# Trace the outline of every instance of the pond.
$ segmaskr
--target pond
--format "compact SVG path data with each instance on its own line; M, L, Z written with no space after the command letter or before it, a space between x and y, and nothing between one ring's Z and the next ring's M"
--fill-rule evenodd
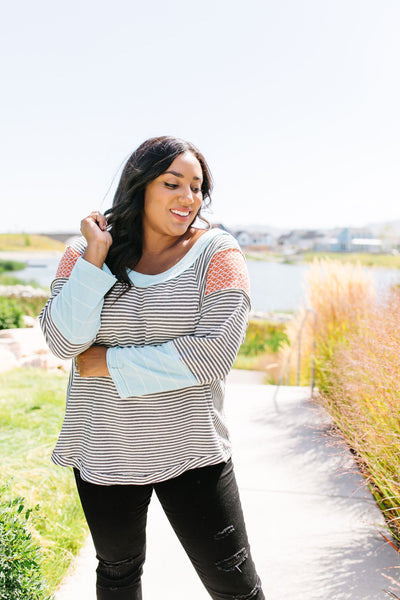
M252 307L254 311L268 312L273 311L295 311L304 300L305 295L304 286L304 276L310 265L304 264L287 264L258 260L248 260L248 265L251 287ZM44 259L35 258L29 259L27 268L21 271L15 272L16 276L26 280L35 279L41 286L49 287L58 266L59 258L52 257ZM366 268L367 272L371 272L377 289L381 292L396 283L400 283L400 271L395 269L371 268Z

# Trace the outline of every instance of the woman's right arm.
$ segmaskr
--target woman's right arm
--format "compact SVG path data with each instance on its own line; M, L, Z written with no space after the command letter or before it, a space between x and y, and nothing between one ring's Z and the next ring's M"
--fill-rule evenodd
M87 241L86 249L70 247L67 248L60 262L55 279L52 284L50 297L39 316L39 321L47 343L51 351L57 356L64 359L75 357L92 345L94 341L101 324L100 318L104 300L104 296L117 280L112 274L101 269L112 241L111 235L105 230L105 218L98 213L93 213L81 222L81 230Z

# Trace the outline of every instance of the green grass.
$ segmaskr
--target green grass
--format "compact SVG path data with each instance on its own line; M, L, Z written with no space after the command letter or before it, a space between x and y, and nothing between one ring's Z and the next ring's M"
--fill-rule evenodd
M66 246L61 242L52 239L46 236L33 234L0 234L0 251L52 251L56 250L64 252Z
M28 285L34 288L44 287L39 285L37 281L33 279L30 280L22 279L18 277L4 273L0 273L0 285L8 286L23 285Z
M39 503L39 510L35 515L33 521L33 535L43 549L44 555L43 571L51 592L61 580L87 534L84 517L80 507L71 470L57 467L50 462L50 456L62 423L64 411L67 375L63 373L50 374L44 371L29 369L19 369L1 374L0 411L1 434L0 439L0 480L9 482L12 494L23 496L26 500L27 506L34 507Z

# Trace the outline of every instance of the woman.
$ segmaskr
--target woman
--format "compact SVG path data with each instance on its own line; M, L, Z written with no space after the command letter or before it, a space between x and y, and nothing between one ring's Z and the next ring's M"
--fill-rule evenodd
M97 598L101 600L132 600L141 599L141 574L145 556L145 529L147 510L153 490L211 597L220 600L230 598L257 600L265 598L251 557L231 460L231 448L223 410L224 382L245 334L249 305L248 279L244 259L234 238L220 229L199 229L193 225L202 207L210 201L211 178L205 159L193 145L174 137L159 137L144 142L127 161L111 208L104 216L95 211L81 222L82 239L66 249L53 284L51 297L40 315L41 326L52 351L61 358L74 358L68 386L66 416L52 459L57 465L73 467L80 497L99 559L97 574Z

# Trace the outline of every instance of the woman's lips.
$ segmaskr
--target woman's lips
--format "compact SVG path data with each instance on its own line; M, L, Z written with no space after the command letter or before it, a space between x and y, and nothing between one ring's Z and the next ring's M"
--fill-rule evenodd
M191 212L190 210L186 210L170 209L170 212L175 216L181 219L187 219L187 217L189 217Z

